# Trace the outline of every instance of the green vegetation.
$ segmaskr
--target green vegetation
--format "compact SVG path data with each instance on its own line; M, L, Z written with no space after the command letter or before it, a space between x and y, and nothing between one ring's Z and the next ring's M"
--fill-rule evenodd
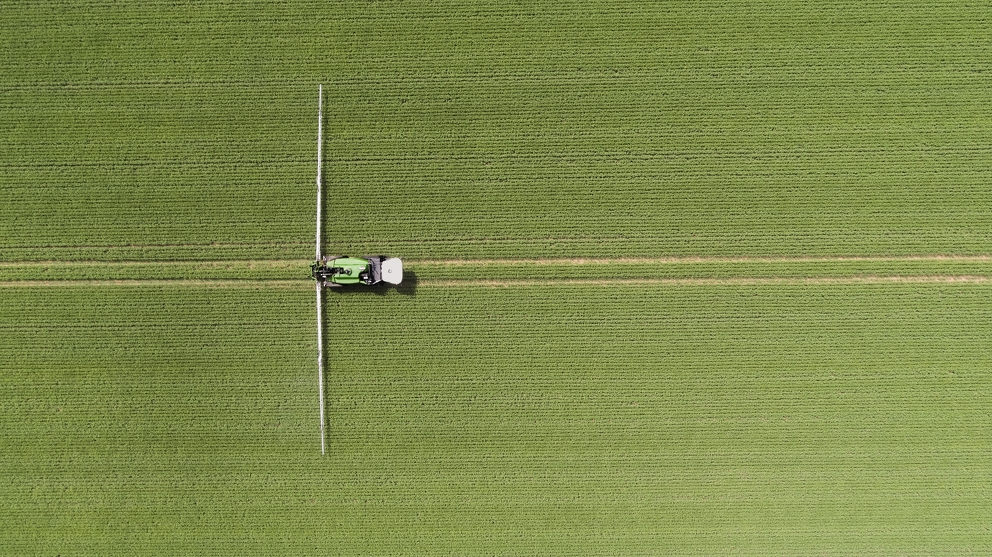
M992 10L976 2L705 1L687 3L404 1L173 2L110 3L90 0L51 3L17 0L4 4L0 30L0 472L0 554L471 555L950 555L990 553L992 308L992 46L987 29ZM408 280L400 287L326 293L328 456L319 452L312 254L317 82L325 84L325 252L404 257Z
M587 257L774 254L985 254L992 243L991 151L992 77L986 6L958 0L922 7L914 2L709 2L620 4L587 0L546 5L359 1L326 3L292 2L260 7L215 3L145 2L135 5L12 3L0 25L0 128L7 130L0 187L0 259L304 259L311 234L316 82L325 83L329 239L345 253L383 252L403 257ZM336 228L334 223L355 213L363 216Z
M982 553L991 547L987 531L990 436L989 285L913 285L710 287L633 287L419 288L415 295L329 294L328 315L361 315L362 328L336 319L328 322L328 457L320 458L317 438L312 291L305 286L288 289L212 289L149 287L4 289L0 298L3 405L0 460L3 471L0 545L14 553L303 553L614 554L655 553L760 555Z

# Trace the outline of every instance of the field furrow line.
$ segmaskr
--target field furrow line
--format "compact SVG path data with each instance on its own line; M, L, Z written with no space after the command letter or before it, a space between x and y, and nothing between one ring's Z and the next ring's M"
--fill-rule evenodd
M891 284L896 283L937 284L992 283L992 277L969 275L936 275L932 276L845 276L801 277L641 278L633 279L583 278L573 279L512 279L508 280L486 279L449 279L416 281L416 287L436 288L459 287L493 287L504 288L567 285L618 286L722 286L802 285L855 284ZM312 281L304 279L245 280L159 279L124 279L120 280L14 280L0 281L0 287L59 287L82 286L175 286L221 288L311 288Z
M912 283L924 284L931 283L939 284L960 283L992 283L992 277L982 276L847 276L845 277L775 277L687 278L597 279L527 280L456 280L420 281L417 286L434 287L518 287L564 285L595 285L600 286L623 285L663 285L674 286L737 285L746 286L779 285L873 284Z
M412 263L424 265L449 266L523 265L617 265L621 264L634 265L713 263L814 263L871 262L992 262L992 255L935 255L883 256L812 256L808 257L768 256L738 257L703 256L670 257L590 258L509 259L466 259L408 260Z
M250 266L287 267L295 265L308 265L310 260L227 260L205 261L109 261L87 260L61 261L46 260L48 261L8 261L0 262L0 268L9 267L47 267L54 266L77 267L127 267L176 264L182 264L206 267L239 266Z
M600 258L493 259L404 259L407 265L426 266L523 266L527 265L542 266L573 266L586 265L590 266L688 264L725 264L740 263L745 264L778 263L911 262L992 262L992 254L980 255L932 255L878 256L748 256L736 257L706 256L642 257ZM298 259L226 259L222 260L184 260L112 261L88 260L0 261L0 267L43 267L55 265L64 266L124 266L161 265L175 263L204 266L245 265L272 266L277 267L308 264L310 260ZM198 246L198 244L153 246L156 247L181 247ZM227 244L223 247L247 247L247 245ZM86 246L91 247L110 247L106 246Z
M312 281L304 279L294 280L290 279L266 280L234 280L170 279L125 279L119 280L16 280L0 281L0 287L32 287L111 286L133 287L138 286L144 287L151 286L172 286L226 288L312 288Z

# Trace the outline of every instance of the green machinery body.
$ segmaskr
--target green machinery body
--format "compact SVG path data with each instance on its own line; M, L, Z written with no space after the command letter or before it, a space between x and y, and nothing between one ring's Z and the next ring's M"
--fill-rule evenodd
M367 256L363 258L343 256L337 256L314 261L311 266L312 277L325 286L338 286L362 284L367 285L374 285L384 282L392 284L399 284L402 279L402 262L397 258L390 258L383 256Z

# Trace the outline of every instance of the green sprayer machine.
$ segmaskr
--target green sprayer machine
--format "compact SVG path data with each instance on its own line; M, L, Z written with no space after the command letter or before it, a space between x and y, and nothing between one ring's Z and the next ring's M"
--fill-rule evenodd
M371 285L382 283L399 284L402 279L402 263L400 259L376 255L360 257L337 256L320 258L311 264L312 277L324 286L335 287L354 284Z

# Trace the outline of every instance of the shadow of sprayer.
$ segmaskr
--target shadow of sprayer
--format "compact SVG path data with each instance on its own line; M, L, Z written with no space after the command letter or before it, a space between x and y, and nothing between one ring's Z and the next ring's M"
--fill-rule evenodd
M338 288L329 288L328 291L336 295L348 295L373 293L380 296L384 296L390 291L394 291L405 296L413 296L416 294L418 279L415 272L408 269L404 269L402 282L397 285L390 284L384 282L370 286L358 285L353 286L349 285Z

